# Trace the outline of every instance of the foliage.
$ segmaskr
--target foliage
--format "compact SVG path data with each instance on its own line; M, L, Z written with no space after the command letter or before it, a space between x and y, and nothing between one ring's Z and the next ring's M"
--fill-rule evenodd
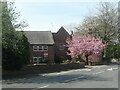
M72 63L80 63L82 61L78 60L64 60L63 63L67 63L65 64Z
M112 44L110 45L108 45L105 51L105 57L110 59L111 58L120 58L120 44L114 44L116 45Z
M89 28L93 29L92 30L91 32L93 36L99 37L103 39L101 40L103 40L108 43L112 43L115 40L117 40L119 34L118 33L118 8L116 7L117 5L115 7L113 3L105 2L101 2L98 9L97 8L97 12L96 15L92 16L90 16L86 17L82 23L76 27L76 31L77 29L76 34L80 33L79 34L79 35L88 33L89 32Z
M3 3L2 6L2 61L3 69L12 70L20 69L23 65L28 63L29 61L30 54L29 49L30 51L29 47L29 43L27 39L24 34L24 32L16 31L12 23L12 19L10 18L15 18L14 15L15 13L16 14L14 10L13 11L14 7L11 11L8 8L7 2L1 2ZM11 12L14 13L14 14L10 15L10 12ZM17 17L16 18L17 20Z
M42 63L47 63L48 61L48 57L44 57L43 59L42 57Z
M68 45L67 44L68 50L71 52L67 54L73 57L77 57L81 55L84 55L86 58L87 63L86 61L87 65L88 63L88 56L94 54L101 55L101 52L102 54L104 47L105 49L105 44L103 44L102 40L101 40L98 38L93 37L89 36L81 36L83 37L77 36L73 36L72 39L69 39L66 41Z
M12 21L12 26L16 29L21 29L28 26L28 24L24 21L18 21L17 19L19 18L20 14L20 12L15 12L16 7L14 5L15 2L11 1L13 2L7 2L8 4L8 11L10 18L9 16L11 23Z
M59 63L57 64L62 63L63 63L63 61L67 58L62 56L60 57L55 56L55 63Z

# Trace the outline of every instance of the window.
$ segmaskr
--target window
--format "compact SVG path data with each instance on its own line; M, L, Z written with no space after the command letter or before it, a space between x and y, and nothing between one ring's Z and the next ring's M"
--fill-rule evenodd
M64 44L60 44L59 46L59 50L64 50Z
M44 47L43 45L43 50L48 50L48 46L46 44Z
M48 50L48 46L47 45L41 46L43 45L36 46L38 45L34 45L33 47L33 51L37 51Z
M42 57L38 57L38 62L41 63L42 61Z
M34 51L37 51L38 49L37 45L34 45L33 48Z
M38 61L37 57L33 57L33 64L37 64L38 62Z
M40 44L39 49L39 50L43 50L43 48Z
M36 64L43 63L47 63L48 61L48 57L33 57L33 64L38 65Z

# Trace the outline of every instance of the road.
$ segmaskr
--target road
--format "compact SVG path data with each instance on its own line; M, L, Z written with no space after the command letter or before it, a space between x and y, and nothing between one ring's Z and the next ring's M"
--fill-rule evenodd
M99 65L97 66L89 66L86 68L82 69L78 69L66 71L53 73L42 74L38 74L31 76L27 76L23 78L14 78L3 80L2 85L3 88L34 88L34 90L41 88L118 88L118 65Z

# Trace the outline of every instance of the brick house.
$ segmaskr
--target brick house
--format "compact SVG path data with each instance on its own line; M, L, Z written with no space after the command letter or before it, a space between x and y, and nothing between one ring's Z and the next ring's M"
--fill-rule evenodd
M55 55L55 60L60 60L55 62L61 62L62 60L66 60L68 58L66 44L66 39L70 37L70 36L66 30L62 27L58 30L58 32L57 33L53 33L53 37L55 44L54 43Z
M69 59L70 61L71 57L67 55L66 39L69 38L70 38L70 36L68 32L63 28L65 27L61 27L58 31L57 33L53 33L50 31L25 31L25 34L28 39L29 43L30 43L31 58L30 60L31 64L47 63L59 63L63 61L61 60L65 60ZM101 63L102 61L101 57L99 57L95 55L91 55L90 57L89 55L89 60L92 60L90 61L94 63L98 64L96 63ZM83 56L81 56L81 59L86 62L86 58Z
M50 31L25 31L25 34L28 39L28 40L30 44L31 57L29 58L31 58L30 61L32 64L47 63L54 63L56 58L56 57L61 59L63 58L64 60L67 56L66 51L67 53L67 48L65 46L66 43L65 42L66 39L70 36L66 30L62 27L58 30L58 32L57 33L53 33Z

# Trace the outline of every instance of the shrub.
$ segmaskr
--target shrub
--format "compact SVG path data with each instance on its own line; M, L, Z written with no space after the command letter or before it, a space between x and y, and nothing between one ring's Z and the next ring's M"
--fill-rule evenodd
M80 63L80 60L65 60L62 62L67 64L68 63Z
M48 57L44 57L43 59L42 57L42 63L47 63L48 61Z
M105 51L103 55L103 61L109 63L112 58L114 58L119 59L120 57L120 45L118 44L111 44L107 45L107 47L105 49Z
M115 44L111 44L110 46L109 44L105 50L105 58L109 59L112 58L120 58L120 45L118 44L113 45Z

